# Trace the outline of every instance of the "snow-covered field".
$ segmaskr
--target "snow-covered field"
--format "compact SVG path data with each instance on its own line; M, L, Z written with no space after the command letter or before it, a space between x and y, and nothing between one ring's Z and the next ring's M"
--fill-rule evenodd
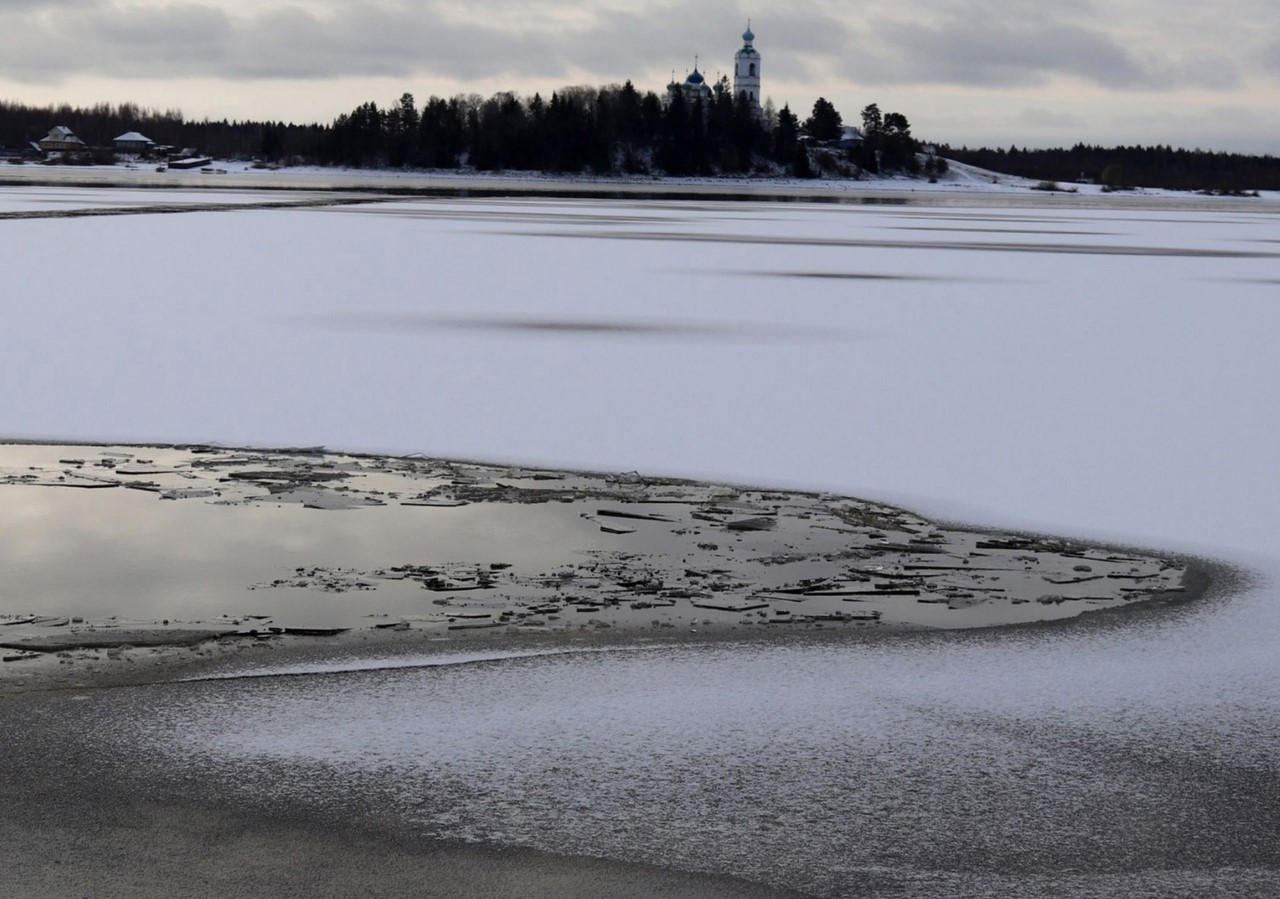
M1274 896L1280 884L1274 838L1280 805L1280 608L1276 477L1280 247L1276 205L1077 208L977 197L860 205L511 199L392 202L359 207L0 222L8 300L0 344L0 421L9 436L331 446L683 475L867 494L959 518L1217 554L1263 571L1259 586L1167 614L1060 631L925 639L872 648L791 645L573 655L293 680L178 686L149 694L94 697L83 712L135 723L103 734L256 797L299 797L331 810L370 794L431 833L731 871L836 897L883 889L913 896Z

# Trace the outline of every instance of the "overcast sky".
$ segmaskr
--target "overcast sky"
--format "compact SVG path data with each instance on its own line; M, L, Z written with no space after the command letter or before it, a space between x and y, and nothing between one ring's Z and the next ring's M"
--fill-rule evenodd
M189 118L260 118L325 122L369 99L385 105L407 90L418 97L504 90L547 93L561 85L632 81L641 89L661 90L674 70L682 77L697 55L708 75L729 70L749 16L762 54L765 95L806 115L816 97L825 95L851 121L868 102L906 114L918 137L960 144L1168 143L1181 146L1280 153L1280 19L1273 0L1109 0L1051 4L1038 0L802 0L775 7L723 0L678 3L671 0L468 0L0 0L0 97L29 103L123 101L183 110Z

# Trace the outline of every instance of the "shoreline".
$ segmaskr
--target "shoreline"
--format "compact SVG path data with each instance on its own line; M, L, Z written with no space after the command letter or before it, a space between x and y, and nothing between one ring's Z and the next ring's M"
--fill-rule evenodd
M758 177L652 177L554 176L520 172L483 173L440 170L406 171L307 167L263 172L242 165L218 174L157 172L116 166L88 167L0 166L0 187L48 187L159 190L259 191L281 193L374 193L370 200L535 197L581 199L795 202L850 204L993 205L1073 208L1180 209L1215 211L1274 211L1280 204L1280 192L1263 192L1257 197L1228 197L1152 188L1105 192L1097 185L1072 185L1077 191L1048 192L1036 189L1037 181L964 167L965 171L931 184L922 178L874 178L865 180Z
M1193 608L1205 600L1225 599L1247 588L1251 574L1229 564L1210 559L1183 557L1189 563L1183 592L1158 594L1123 607L1090 611L1072 618L1008 624L961 630L891 627L854 631L805 631L672 633L659 638L635 631L618 632L489 634L478 632L441 637L415 632L355 632L329 637L285 637L264 657L244 654L244 647L216 640L206 644L206 652L194 658L196 647L163 646L144 649L126 658L126 664L104 668L107 650L80 660L88 665L65 671L54 657L42 659L43 665L21 669L11 664L0 670L0 703L90 691L203 681L236 680L263 677L314 677L383 668L406 668L483 663L533 655L642 651L672 647L729 646L749 647L815 643L848 646L930 640L996 639L1016 634L1061 633L1129 626L1136 618L1157 619L1176 609ZM355 667L343 667L341 662L349 660ZM419 660L406 665L405 657Z
M114 464L119 457L166 452L171 466L185 451L200 459L224 457L235 485L271 485L250 471L237 474L234 466L299 465L292 503L312 505L310 524L364 514L365 528L376 527L375 515L388 516L394 493L363 497L352 492L352 466L386 488L389 469L410 465L421 485L434 484L417 505L443 504L414 514L439 514L445 523L469 504L510 524L512 515L536 512L535 528L571 523L587 562L573 562L563 547L553 557L535 557L560 568L554 584L535 567L493 563L475 591L457 565L423 569L417 560L394 578L408 581L441 580L431 614L346 614L339 627L325 628L306 608L273 622L272 599L249 616L246 600L226 594L235 618L182 615L178 599L162 624L119 608L111 618L75 618L76 609L63 606L21 618L15 609L0 609L0 639L7 655L0 669L0 695L14 696L225 676L317 660L482 653L579 652L728 642L746 645L809 640L860 642L898 640L956 629L972 634L1036 631L1045 628L1095 627L1195 604L1206 596L1234 592L1247 584L1251 575L1224 562L1145 548L929 520L891 505L818 493L582 471L532 469L366 453L335 453L319 448L260 449L182 445L62 443L8 439L0 443L0 461L4 445L63 456L68 448L102 451L103 474L87 475L85 460L57 475L63 486L130 486L168 499L158 475L177 470L153 466L157 480L102 483L117 468L130 479L149 469ZM359 604L347 591L379 591L384 569L323 568L324 558L300 579L305 599L319 582L335 609ZM0 477L0 489L84 496L83 510L135 490L55 490L51 472ZM1104 603L1051 596L1026 606L1040 584L1085 583L1093 594L1101 584L1151 583L1139 588L1115 588L1114 600ZM1000 550L970 551L952 567L940 566L946 546L1009 546L1017 564L960 571L972 557L1000 557ZM216 500L234 509L284 499L278 481L270 494ZM675 535L717 532L716 543L698 542L691 536L659 551L666 527ZM736 532L724 530L734 511L717 495L743 515L752 515L732 546L722 542ZM1108 581L1098 573L1072 574L1069 568L1092 569L1108 560L1120 581ZM1025 583L1014 606L1000 605L1015 574ZM745 539L765 568L735 557L732 550ZM195 502L184 498L157 506L126 506L133 515ZM274 594L297 591L291 580L259 584ZM997 571L1007 580L996 592L979 584ZM814 550L796 553L796 548L816 534L827 541ZM694 514L691 529L675 511L687 507L715 512ZM45 477L50 487L20 486L23 478ZM230 488L175 488L201 496ZM886 540L880 529L900 527L905 531ZM705 591L709 576L721 582L718 593ZM336 492L324 489L327 477L342 481ZM196 510L202 523L223 512ZM420 590L394 601L419 603ZM1055 563L1064 574L1053 576L1041 563ZM728 562L737 572L708 575ZM433 466L448 474L443 478L420 472ZM607 546L618 540L622 553L587 546ZM822 562L831 553L854 564ZM577 583L592 592L565 596ZM636 545L646 527L658 534ZM938 587L931 580L947 576L952 586ZM912 546L891 543L914 533ZM639 594L622 584L649 584ZM984 614L965 625L961 617L976 612ZM66 478L85 478L84 484L65 484ZM586 536L598 524L605 536ZM1138 569L1146 558L1159 568ZM920 594L942 590L933 601ZM498 578L512 574L505 590ZM752 576L771 579L750 586ZM790 578L775 573L796 567ZM833 508L849 522L830 517ZM574 616L573 603L587 603ZM366 500L377 506L355 509ZM638 602L652 592L654 602ZM491 486L500 497L486 495Z

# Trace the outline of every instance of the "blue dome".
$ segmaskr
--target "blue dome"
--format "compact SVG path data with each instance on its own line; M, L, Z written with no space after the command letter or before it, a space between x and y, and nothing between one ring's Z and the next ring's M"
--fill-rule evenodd
M743 34L743 39L745 44L751 44L754 40L755 35L754 34L749 27Z
M703 84L705 80L696 67L687 79L687 83L692 84Z

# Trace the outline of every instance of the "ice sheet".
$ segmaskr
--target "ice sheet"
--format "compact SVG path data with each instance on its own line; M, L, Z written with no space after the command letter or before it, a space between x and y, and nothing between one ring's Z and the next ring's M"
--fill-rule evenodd
M1274 213L1041 209L575 201L485 200L393 203L379 207L0 222L11 295L0 345L1 411L10 436L313 444L803 485L897 499L923 496L930 507L1006 524L1022 523L1179 546L1273 550L1280 484L1268 467L1280 430L1269 402L1280 382L1273 342L1280 310L1272 300L1280 273Z

